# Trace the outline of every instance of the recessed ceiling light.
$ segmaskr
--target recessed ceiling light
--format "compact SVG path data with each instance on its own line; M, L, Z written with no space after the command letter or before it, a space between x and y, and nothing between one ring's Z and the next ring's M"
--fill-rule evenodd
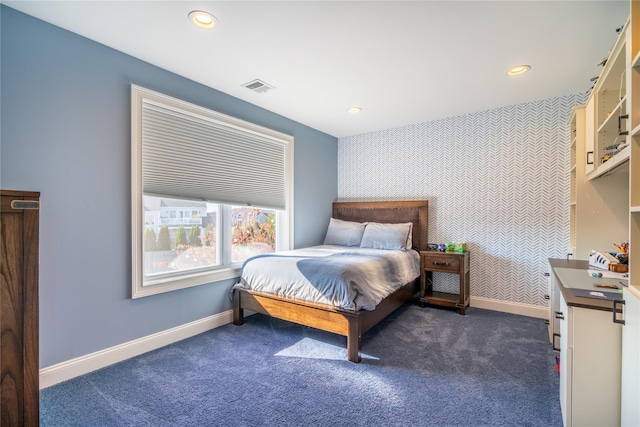
M188 15L189 20L199 27L206 28L211 28L215 26L217 21L216 17L210 13L205 11L199 10L193 10Z
M358 106L353 106L349 108L348 107L347 112L353 114L360 113L362 110L362 108Z
M520 65L512 67L508 70L507 75L512 76L523 74L531 69L531 66L527 65Z

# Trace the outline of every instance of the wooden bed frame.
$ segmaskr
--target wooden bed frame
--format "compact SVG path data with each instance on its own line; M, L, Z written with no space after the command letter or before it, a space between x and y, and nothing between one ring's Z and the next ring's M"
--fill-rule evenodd
M347 337L348 361L360 363L361 336L415 295L419 289L419 278L397 290L379 303L373 311L363 310L345 310L328 305L311 303L243 289L235 289L233 297L233 323L241 326L244 322L244 309L267 315L284 320L342 335ZM413 222L412 244L415 250L426 250L428 235L428 201L387 201L383 202L334 202L332 217L348 221L392 223Z

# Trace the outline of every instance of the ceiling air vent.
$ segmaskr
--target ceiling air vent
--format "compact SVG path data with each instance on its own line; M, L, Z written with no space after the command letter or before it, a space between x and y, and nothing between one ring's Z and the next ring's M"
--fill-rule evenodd
M256 79L243 85L245 87L255 92L262 93L266 92L272 89L274 89L274 87L258 79Z

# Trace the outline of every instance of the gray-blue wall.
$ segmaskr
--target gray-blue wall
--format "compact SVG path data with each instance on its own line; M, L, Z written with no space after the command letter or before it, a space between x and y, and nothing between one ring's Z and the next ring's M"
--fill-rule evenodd
M200 286L134 300L130 299L131 254L130 199L130 87L132 83L294 136L295 172L295 247L321 243L331 214L331 204L337 197L337 139L288 119L189 80L4 6L0 6L1 34L1 112L0 186L5 189L41 191L40 248L40 366L45 367L228 310L231 306L227 294L234 280Z

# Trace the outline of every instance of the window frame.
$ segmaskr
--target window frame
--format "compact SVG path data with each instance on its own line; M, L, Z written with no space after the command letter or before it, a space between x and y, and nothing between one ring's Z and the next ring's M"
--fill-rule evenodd
M143 256L144 226L142 147L142 99L151 99L178 108L184 108L246 130L271 136L284 141L285 179L285 210L277 211L276 236L276 250L287 250L293 247L293 222L294 218L293 205L293 161L294 137L276 131L164 95L135 85L131 85L131 206L132 216L131 220L132 250L132 271L131 298L138 298L190 287L222 281L239 277L242 262L231 263L231 214L231 204L212 200L201 200L208 202L219 204L221 217L220 231L221 266L203 270L171 274L145 281ZM192 197L185 200L194 200ZM228 246L224 244L228 240ZM170 198L175 196L165 196Z

